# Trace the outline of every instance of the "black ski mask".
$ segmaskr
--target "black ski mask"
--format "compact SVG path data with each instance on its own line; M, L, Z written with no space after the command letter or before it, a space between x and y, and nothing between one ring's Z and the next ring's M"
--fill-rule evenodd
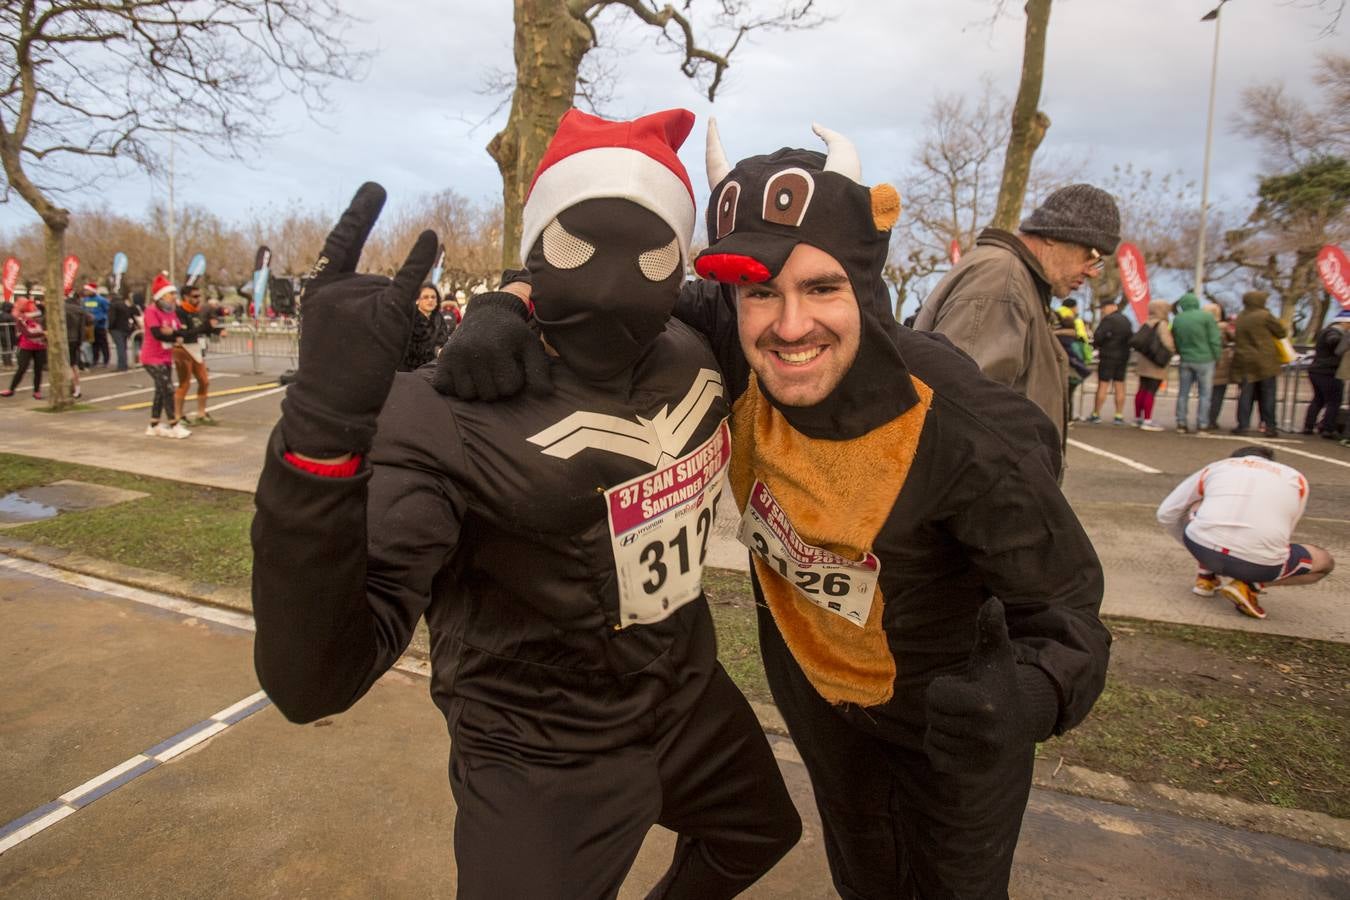
M535 315L544 336L565 364L587 380L606 380L632 365L665 328L681 287L684 273L679 243L672 228L654 213L630 201L613 198L587 199L563 210L543 231L531 248L525 262L531 276Z

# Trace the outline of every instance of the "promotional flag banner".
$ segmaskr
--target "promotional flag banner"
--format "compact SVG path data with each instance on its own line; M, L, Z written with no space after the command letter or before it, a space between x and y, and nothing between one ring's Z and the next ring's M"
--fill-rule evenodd
M444 244L441 243L435 263L430 271L429 278L430 283L438 286L443 272L446 251Z
M64 260L62 266L62 276L63 296L69 296L73 290L78 273L80 262L77 256L70 254Z
M12 256L5 259L3 265L0 269L0 285L3 289L3 296L5 301L12 301L20 272L20 262Z
M1132 243L1122 242L1117 250L1116 255L1123 290L1138 323L1143 323L1147 320L1150 295L1145 263L1142 253Z
M1325 245L1317 256L1317 269L1327 290L1333 295L1343 308L1350 309L1350 259L1337 245Z
M186 272L186 286L189 287L195 286L204 273L206 268L206 259L203 253L198 253L193 256L188 265Z
M959 264L961 256L961 251L959 243L956 239L952 239L949 246L949 253L950 259L953 265Z
M114 296L120 294L122 281L128 267L128 256L123 252L118 252L114 255L112 267L112 281L111 292Z
M259 247L255 259L255 267L252 284L251 317L256 318L264 313L270 269L271 250L264 245Z

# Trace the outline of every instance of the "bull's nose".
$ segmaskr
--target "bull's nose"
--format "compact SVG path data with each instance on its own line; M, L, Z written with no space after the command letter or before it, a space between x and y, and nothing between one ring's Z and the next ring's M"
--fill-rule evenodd
M766 266L751 257L737 254L705 254L698 257L695 263L695 270L702 278L731 283L757 283L770 279L770 273Z

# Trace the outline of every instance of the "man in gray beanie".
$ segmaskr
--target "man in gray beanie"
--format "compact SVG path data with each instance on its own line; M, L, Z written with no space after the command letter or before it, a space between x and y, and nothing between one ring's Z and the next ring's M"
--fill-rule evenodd
M1019 226L1017 234L990 227L980 232L974 249L963 256L926 299L916 319L915 330L941 332L975 360L986 375L1028 397L1046 413L1064 439L1069 415L1067 396L1068 364L1065 352L1053 334L1055 316L1050 297L1066 298L1088 278L1101 274L1105 258L1114 253L1120 239L1120 213L1111 195L1089 184L1075 184L1057 190Z

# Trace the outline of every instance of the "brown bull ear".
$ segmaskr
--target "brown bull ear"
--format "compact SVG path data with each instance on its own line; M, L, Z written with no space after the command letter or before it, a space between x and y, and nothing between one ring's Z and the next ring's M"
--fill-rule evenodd
M897 221L901 210L901 203L899 194L893 186L882 183L871 188L871 205L874 224L878 231L889 231Z

